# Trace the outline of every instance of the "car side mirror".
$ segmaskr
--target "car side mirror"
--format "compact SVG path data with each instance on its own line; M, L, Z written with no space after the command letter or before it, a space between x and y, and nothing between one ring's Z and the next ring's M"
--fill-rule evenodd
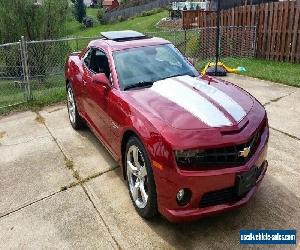
M103 73L97 73L99 74L95 74L92 78L93 83L97 84L101 84L101 85L109 87L110 86L110 82L106 75Z

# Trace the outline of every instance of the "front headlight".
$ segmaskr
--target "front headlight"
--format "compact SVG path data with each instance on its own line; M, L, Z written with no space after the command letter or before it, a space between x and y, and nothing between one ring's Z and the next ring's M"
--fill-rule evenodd
M185 166L190 164L195 161L203 159L205 156L205 151L203 150L177 150L176 152L175 150L175 155L176 161L179 167L180 166Z

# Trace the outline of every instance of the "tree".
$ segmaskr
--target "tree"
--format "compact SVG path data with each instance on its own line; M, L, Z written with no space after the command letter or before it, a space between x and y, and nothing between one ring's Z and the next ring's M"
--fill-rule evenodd
M68 0L44 0L39 3L33 0L0 0L0 43L18 42L23 35L27 41L38 40L46 40L61 37L65 34L65 25L68 13ZM30 66L30 72L31 76L42 75L46 75L47 63L50 57L53 62L64 60L66 47L61 46L57 46L53 43L38 43L34 44L28 44L27 48L28 56L28 62ZM19 56L15 56L20 52L12 53L4 51L1 55L2 56L1 60L4 65L8 65L11 67L7 67L7 71L14 68L13 66L20 66L21 64ZM8 75L15 76L16 72L6 72ZM15 48L18 49L17 45Z
M74 15L76 20L81 23L83 22L84 17L86 17L86 7L83 0L75 0L74 3Z
M28 40L37 40L57 38L64 35L65 27L68 11L68 0L43 0L41 4L37 4L32 0L0 0L0 43L13 42L18 41L22 35Z

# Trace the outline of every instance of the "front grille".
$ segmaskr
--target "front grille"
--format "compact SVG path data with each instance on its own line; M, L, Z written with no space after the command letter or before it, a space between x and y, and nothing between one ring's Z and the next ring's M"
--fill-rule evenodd
M239 166L245 164L248 160L254 153L260 141L261 133L257 132L254 136L252 136L250 140L245 143L237 145L226 147L209 149L205 150L199 154L195 157L186 158L182 159L176 158L177 165L184 168L191 169L199 167L217 166L228 167L234 167ZM241 156L240 153L243 149L251 147L250 152L247 157Z
M232 188L228 188L217 191L211 192L204 194L200 202L199 206L203 208L204 207L214 206L217 205L230 202L234 202L242 198L243 197L238 197L236 193L236 188L234 187L230 187Z

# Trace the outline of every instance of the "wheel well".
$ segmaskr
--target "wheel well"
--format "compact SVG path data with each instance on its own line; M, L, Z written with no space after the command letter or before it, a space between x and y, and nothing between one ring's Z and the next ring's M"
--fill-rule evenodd
M126 167L125 160L125 152L127 143L130 137L135 136L137 137L136 133L132 132L134 131L129 130L125 132L122 139L121 148L122 165L123 169L123 176L125 180L126 178L126 172L125 165Z

